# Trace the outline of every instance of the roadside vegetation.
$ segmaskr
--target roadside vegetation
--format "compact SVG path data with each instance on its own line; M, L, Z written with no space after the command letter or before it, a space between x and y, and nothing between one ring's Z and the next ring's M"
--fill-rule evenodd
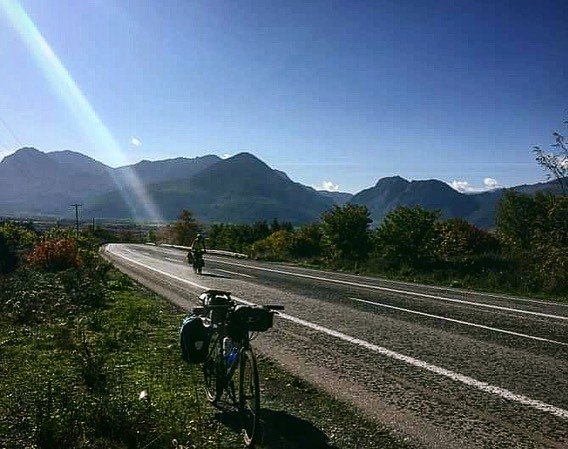
M0 224L0 375L3 391L0 397L0 447L7 448L175 448L239 448L243 445L239 426L230 412L222 412L209 405L203 394L200 366L187 366L180 357L178 334L183 313L164 300L138 286L97 255L100 238L90 233L82 234L78 241L69 230L54 228L40 235L32 227L6 222ZM345 413L346 406L281 370L270 360L261 361L265 414L264 441L259 448L335 448L344 447L373 448L376 442L387 448L409 447L384 430L353 413Z
M443 219L438 211L427 210L420 207L400 207L390 212L378 227L372 229L369 211L363 206L347 204L322 214L321 221L296 228L289 224L258 222L252 225L212 225L207 231L208 247L244 253L255 259L294 262L321 268L457 287L568 300L568 197L543 193L530 196L506 190L498 206L496 230L488 231L478 228L462 219Z

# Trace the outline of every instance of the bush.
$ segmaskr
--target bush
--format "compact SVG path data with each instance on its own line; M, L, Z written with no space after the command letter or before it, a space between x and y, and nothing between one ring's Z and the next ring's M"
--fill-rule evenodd
M438 231L440 234L440 239L435 251L437 257L445 262L464 264L471 264L477 256L488 253L500 253L500 242L491 234L476 227L463 219L455 218L437 224Z
M6 274L11 272L15 269L17 264L17 260L16 253L13 247L10 246L5 236L0 233L0 274Z
M371 222L369 210L364 206L347 204L343 206L336 206L330 211L322 213L322 224L323 238L325 242L328 262L331 266L355 266L367 259L370 247L370 243L369 226Z
M273 233L265 239L255 242L251 248L251 255L256 258L261 258L271 260L286 260L290 258L294 243L294 233L286 230L281 230Z
M440 211L432 211L417 207L400 207L389 213L375 234L375 247L378 255L384 259L386 264L391 267L405 266L410 267L424 267L436 261L436 250L439 244L440 236L436 223L440 215Z
M72 238L67 238L63 239L46 239L34 247L28 257L28 261L31 266L41 269L51 271L57 271L79 266L80 262L78 255L77 241Z
M6 274L15 270L19 264L20 255L32 247L37 237L35 231L28 226L19 224L12 222L0 222L0 274Z

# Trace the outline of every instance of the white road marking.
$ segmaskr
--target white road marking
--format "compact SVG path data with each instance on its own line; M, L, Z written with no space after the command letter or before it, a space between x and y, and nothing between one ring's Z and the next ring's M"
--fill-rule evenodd
M332 279L324 277L284 271L262 267L247 265L249 268L257 270L264 271L293 276L352 286L356 287L360 287L389 292L410 296L421 297L455 303L471 305L473 306L518 313L542 317L568 321L568 316L555 315L513 308L458 299L422 293L383 287L369 284L346 281L338 279ZM237 265L230 262L217 260L216 262L232 265Z
M219 271L230 274L247 277L248 278L253 278L255 277L247 274L231 271L217 268L214 268L214 270Z
M547 412L560 418L568 420L568 410L563 409L510 391L475 379L412 357L404 355L374 344L299 318L281 312L277 315L284 319L348 342L378 353L385 356L434 373L494 395L498 396L504 399L519 403L540 411ZM155 268L120 254L114 253L113 254L137 265L200 289L207 290L207 287ZM249 305L255 304L233 296L233 300ZM112 244L106 247L111 253Z
M450 318L413 310L394 306L353 297L350 297L349 299L363 303L396 310L442 320L456 323L473 327L476 327L497 332L535 340L564 346L568 346L568 343L553 340L522 333L492 327L470 322Z
M168 257L166 257L163 259L175 262L183 262L182 260Z

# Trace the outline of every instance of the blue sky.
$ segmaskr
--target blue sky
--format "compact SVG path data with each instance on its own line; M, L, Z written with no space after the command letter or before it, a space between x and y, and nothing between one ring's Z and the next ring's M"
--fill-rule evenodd
M379 178L396 174L412 179L438 178L466 189L483 188L486 177L504 186L545 180L530 151L532 145L552 143L551 132L563 129L562 121L568 117L568 10L564 1L371 1L367 2L217 1L0 0L0 157L28 144L45 151L68 149L79 151L114 166L146 159L252 152L270 165L287 172L292 179L313 186L336 186L351 193L373 185ZM46 44L35 54L27 26L9 13L20 5Z

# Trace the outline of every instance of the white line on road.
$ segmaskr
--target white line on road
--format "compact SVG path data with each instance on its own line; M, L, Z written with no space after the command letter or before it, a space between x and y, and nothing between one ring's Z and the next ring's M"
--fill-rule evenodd
M236 272L222 269L216 268L214 268L214 270L219 271L230 274L247 277L248 278L254 278L254 276L246 274Z
M568 316L555 315L513 308L458 299L422 293L383 287L369 284L346 281L338 279L332 279L324 277L304 274L250 265L246 266L252 269L299 277L352 286L356 287L360 287L400 294L408 296L422 297L455 303L471 305L473 306L518 313L542 317L568 321ZM216 260L216 262L232 265L236 265L226 261Z
M279 313L280 317L295 323L362 347L378 353L385 356L434 373L475 388L481 391L496 395L504 399L519 403L540 411L547 412L563 419L568 419L568 410L563 409L510 391L475 379L412 357L404 355L388 349L308 321L283 313ZM116 256L147 269L203 290L209 289L199 284L152 267L120 254L112 253ZM250 305L255 304L233 296L236 301ZM107 247L107 251L111 252L112 244Z
M179 263L179 262L183 262L182 260L168 257L163 258L166 260L167 260Z
M476 327L497 332L535 340L564 346L568 346L568 343L567 343L530 335L502 329L465 321L450 318L413 310L394 306L353 297L350 297L349 299L363 303L396 310L428 317L442 320L456 323L469 326Z

